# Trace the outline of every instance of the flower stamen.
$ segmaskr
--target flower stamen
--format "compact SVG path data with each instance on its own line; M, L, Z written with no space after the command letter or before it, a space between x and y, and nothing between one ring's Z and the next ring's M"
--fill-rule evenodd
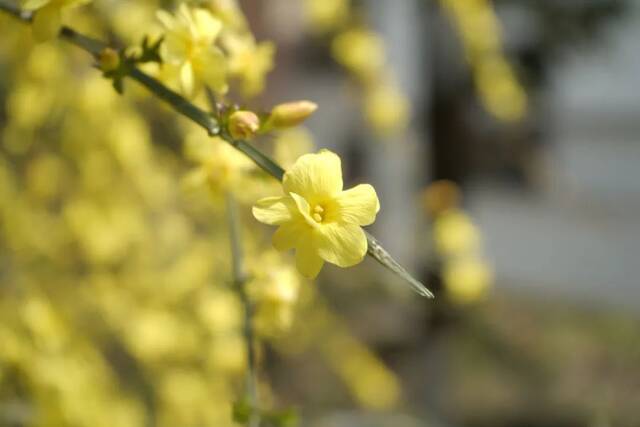
M379 202L374 188L367 184L361 184L347 190L343 190L343 184L340 157L326 149L319 152L302 155L284 175L282 181L284 196L261 199L253 208L253 214L260 222L280 226L273 236L273 244L280 251L296 248L296 266L306 278L316 278L325 261L343 267L352 266L362 261L367 252L368 245L367 236L361 227L373 223L379 210Z
M313 214L312 216L315 221L319 223L321 223L322 222L324 218L323 214L324 212L324 208L320 205L316 205L313 210Z

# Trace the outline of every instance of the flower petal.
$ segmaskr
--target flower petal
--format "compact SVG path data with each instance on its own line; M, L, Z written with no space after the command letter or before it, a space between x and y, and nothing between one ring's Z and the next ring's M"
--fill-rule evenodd
M308 233L310 229L306 223L302 221L292 221L281 225L272 236L272 243L275 248L280 251L285 251L297 247L300 240L309 238Z
M180 19L181 19L185 26L189 27L190 29L194 26L193 21L190 10L186 3L181 3L176 14L176 16Z
M361 184L348 190L342 192L335 200L338 207L338 215L341 221L351 224L356 224L364 226L372 224L375 221L376 215L380 209L379 201L374 188L368 184Z
M295 163L284 175L283 182L283 186L286 193L296 193L313 202L339 193L342 189L343 185L340 158L333 152L326 150L322 150L314 154L306 154L297 159Z
M94 0L65 0L64 3L64 7L69 8L73 8L81 6L86 5L92 2Z
M36 10L41 8L50 3L50 0L28 0L23 3L22 8L25 10Z
M292 220L293 214L297 208L290 197L282 196L264 198L256 202L252 209L253 216L260 222L271 225L279 225Z
M341 267L348 267L357 264L363 260L367 250L367 241L365 233L360 226L351 224L328 223L320 227L316 230L314 242L317 246L319 255L326 261L337 265Z
M324 263L323 259L318 255L312 243L311 239L301 239L299 245L296 250L296 266L299 272L305 277L309 279L314 279L320 271Z
M202 81L217 93L222 94L228 90L227 77L227 60L221 50L214 46L211 46L207 51L203 51L201 55L193 60L194 71Z
M309 204L307 200L301 196L295 193L290 193L291 198L295 201L298 211L302 216L309 226L314 227L320 226L315 220L311 216L311 209Z
M47 4L47 5L36 11L33 22L33 33L36 40L40 42L50 40L56 37L62 25L61 9L55 5Z
M193 10L193 23L197 32L197 36L201 39L203 43L209 44L213 44L222 30L223 24L220 20L213 16L209 10L197 8Z
M187 61L180 67L180 81L182 89L184 93L187 97L191 97L194 93L196 84L193 67L191 61Z
M172 15L166 11L162 10L158 10L156 13L156 17L167 30L172 30L175 26L175 21Z

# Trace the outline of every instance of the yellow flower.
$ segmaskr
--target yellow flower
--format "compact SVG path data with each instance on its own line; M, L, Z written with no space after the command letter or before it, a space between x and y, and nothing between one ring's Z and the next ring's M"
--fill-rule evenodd
M247 24L246 19L239 5L237 0L210 0L206 2L208 7L213 13L217 17L223 21L225 28L231 29L234 31L247 31Z
M62 14L63 10L83 5L90 2L92 0L27 0L23 5L23 9L31 11L35 11L33 22L33 32L37 41L45 41L56 37L59 32L62 25Z
M158 11L157 16L166 29L165 40L161 49L162 58L167 66L177 68L179 84L184 94L190 97L195 96L205 84L218 93L223 93L227 91L226 70L226 60L221 50L214 44L222 29L222 22L205 9L190 9L183 3L174 17L165 11Z
M224 47L229 53L229 71L230 75L240 80L242 84L242 94L248 97L254 96L263 91L265 84L265 80L267 73L273 69L274 64L273 59L275 52L275 45L269 41L257 43L251 34L245 34L241 36L228 34L224 38Z
M433 237L437 252L442 256L453 256L473 252L477 252L480 245L480 234L477 228L470 218L464 211L454 208L438 215L433 224Z
M276 337L290 328L293 324L296 304L300 293L301 281L295 270L280 254L273 250L270 250L260 256L253 259L250 265L250 274L252 278L247 287L251 300L255 307L254 325L258 334L264 337Z
M343 185L340 159L335 153L322 149L319 153L302 155L284 175L283 182L284 196L260 199L253 208L253 216L263 223L280 226L273 236L274 247L281 251L296 248L296 267L306 278L315 278L326 261L344 268L360 263L367 252L367 241L365 233L361 227L373 223L380 206L375 190L370 184L362 184L343 192Z
M365 81L370 80L374 75L378 74L384 65L385 59L384 41L374 32L363 29L352 29L342 33L335 38L332 43L332 53L336 61Z
M321 33L325 33L338 27L345 22L349 15L349 2L346 0L306 0L305 5L305 10L306 18L313 30Z
M476 302L482 299L490 290L493 274L489 265L481 259L475 256L459 259L455 259L446 263L443 269L443 277L445 284L447 294L453 301L459 304L464 304Z
M218 137L209 138L197 129L188 133L185 139L185 151L186 157L197 163L197 167L192 170L185 178L188 187L196 187L206 183L213 195L220 196L228 191L232 191L242 188L238 195L242 198L247 193L251 193L249 182L251 172L255 170L255 165L245 156Z
M254 258L250 264L250 274L252 278L248 285L249 296L258 304L269 301L268 302L291 305L295 304L298 298L300 289L300 280L295 271L285 260L279 253L270 249L258 257Z
M278 164L286 168L291 167L301 155L314 151L314 143L309 131L302 127L296 127L278 132L275 139L274 156Z
M410 102L402 91L392 83L383 83L371 87L365 95L365 114L368 121L377 132L387 136L399 131L407 125L410 117Z
M499 119L505 121L516 121L521 119L527 113L527 97L526 93L518 81L511 66L505 59L496 55L479 61L476 66L475 81L482 101L489 112Z
M456 208L460 205L462 196L460 188L455 182L444 179L433 181L422 193L422 201L425 212L434 217L451 209L452 210Z

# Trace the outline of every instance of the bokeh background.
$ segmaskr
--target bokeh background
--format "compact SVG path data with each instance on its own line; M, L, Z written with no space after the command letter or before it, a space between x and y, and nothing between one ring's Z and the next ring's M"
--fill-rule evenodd
M232 171L245 168L243 161L218 150L230 174L217 177L211 189L193 188L188 177L207 138L131 83L120 98L83 53L60 42L34 44L26 27L2 15L0 22L0 426L231 426L231 404L240 397L246 367L241 302L231 287L223 186L238 188L248 255L258 309L260 394L265 406L297 409L302 426L433 426L576 427L637 426L640 419L640 147L637 41L640 37L640 5L632 0L398 0L247 0L239 2L258 40L272 40L277 48L265 92L245 103L258 110L288 99L311 99L320 107L305 127L259 141L285 165L301 153L325 146L341 154L346 183L372 182L383 207L371 230L393 254L435 292L436 300L421 299L370 259L348 270L327 266L314 283L300 280L290 261L268 251L269 230L254 223L248 209L258 195L276 188L259 176L248 186ZM97 0L73 14L73 28L126 45L142 37L157 7L172 8L173 2ZM296 294L284 305L265 304L259 289L282 285Z

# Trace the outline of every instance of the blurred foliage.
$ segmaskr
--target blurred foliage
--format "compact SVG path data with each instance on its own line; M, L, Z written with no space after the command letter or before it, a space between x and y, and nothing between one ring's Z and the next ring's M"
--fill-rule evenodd
M33 43L30 28L2 15L0 20L4 41L0 47L0 66L7 78L2 89L3 121L0 160L1 271L0 308L0 424L5 425L232 425L231 408L241 391L246 365L242 302L232 287L224 197L230 191L247 204L277 188L252 163L225 143L172 116L137 87L128 83L123 98L113 91L108 80L89 68L87 58L61 42ZM251 300L255 310L254 325L261 339L277 337L292 326L301 294L308 305L313 295L286 258L270 248L262 229L244 213L242 217ZM160 4L145 2L108 4L98 1L67 16L76 28L104 38L109 36L132 43L116 61L101 57L101 66L122 90L122 78L130 64L158 60L158 27L154 14ZM262 89L262 76L255 75L254 61L263 62L260 44L255 43L235 2L216 1L204 4L227 26L222 35L231 53L230 76L239 79L241 92L251 96ZM369 371L395 386L394 377L357 341L344 330L325 351L330 365L353 389L354 397L364 405L390 405L396 395L386 387L382 401L360 384ZM282 132L270 146L285 166L314 146L306 132L296 129ZM174 73L152 63L146 70L197 97L193 82L208 77L188 58L170 56L169 65L187 66L193 76L183 74L174 82ZM295 420L289 412L264 413L264 423L291 425ZM266 382L261 382L261 394L266 405L275 399ZM335 358L346 349L355 359ZM183 24L165 19L171 30Z
M525 116L527 109L527 99L525 90L519 82L513 69L503 54L501 44L502 34L500 24L491 0L442 0L440 3L444 11L449 15L456 26L465 52L465 56L473 71L474 82L480 99L486 109L498 119L508 121L515 121L520 120Z
M329 40L331 54L334 60L343 67L359 88L362 101L362 110L366 122L376 134L385 139L396 137L406 131L411 115L410 100L395 78L394 65L388 62L385 41L362 17L366 15L363 6L351 0L305 0L305 16L312 32L318 37Z
M430 158L434 179L448 179L464 186L468 179L478 174L498 175L511 183L531 188L540 180L537 171L540 146L546 143L545 135L553 118L548 116L547 93L550 73L557 64L577 49L607 44L607 33L632 7L633 2L629 0L558 1L548 0L531 2L526 0L464 1L429 2L433 18L427 21L428 27L427 41L432 47L429 65L433 67L432 80L432 96L424 106L426 131L432 138L432 154ZM502 115L480 114L478 106L491 113L501 111ZM496 69L497 73L477 73L485 64L487 70ZM527 114L513 114L522 110L517 105L525 105ZM525 88L526 104L522 103L521 90ZM501 122L501 118L519 118L515 121ZM477 28L482 37L473 37ZM481 87L501 89L483 91Z
M0 201L0 425L142 426L234 425L260 410L267 425L294 425L299 417L293 410L268 408L303 407L303 414L320 420L332 411L356 405L382 425L423 425L411 418L385 418L390 411L424 414L432 407L448 419L464 425L537 425L542 426L635 425L638 418L636 367L640 353L636 319L491 292L493 276L483 253L481 232L463 206L460 185L467 173L465 157L471 151L454 143L469 136L456 130L461 126L456 91L436 86L434 123L436 178L452 179L431 184L422 195L429 222L423 240L430 242L429 273L442 297L434 308L380 290L389 280L367 269L347 273L344 287L328 285L320 291L299 276L288 257L272 250L266 232L248 214L248 204L278 188L239 152L171 114L135 85L126 83L121 98L81 52L56 41L36 45L28 27L0 14ZM487 111L499 119L528 121L538 105L529 103L551 58L576 41L590 40L606 19L621 14L623 2L598 0L593 2L443 1L439 3L450 12L467 60L469 78ZM325 40L327 50L357 84L364 113L373 129L386 136L408 129L411 108L395 77L383 40L364 19L365 2L341 0L307 0L303 3L308 31ZM95 0L90 6L67 11L73 27L126 48L119 60L146 58L161 32L155 13L160 8L175 12L179 2ZM245 103L261 94L276 51L272 42L256 40L235 0L190 1L204 7L223 22L224 53L230 55L227 100ZM244 400L243 382L247 369L243 303L233 286L224 197L231 191L243 208L240 217L260 364L260 394L264 408L254 408ZM500 31L500 7L509 4L530 10L545 28L531 45L513 47ZM295 127L259 143L286 167L315 146L310 133ZM159 65L156 57L144 69L177 88L211 77L205 67L193 66L190 77ZM206 91L194 84L191 94L199 105L208 105ZM178 48L169 62L185 65Z

